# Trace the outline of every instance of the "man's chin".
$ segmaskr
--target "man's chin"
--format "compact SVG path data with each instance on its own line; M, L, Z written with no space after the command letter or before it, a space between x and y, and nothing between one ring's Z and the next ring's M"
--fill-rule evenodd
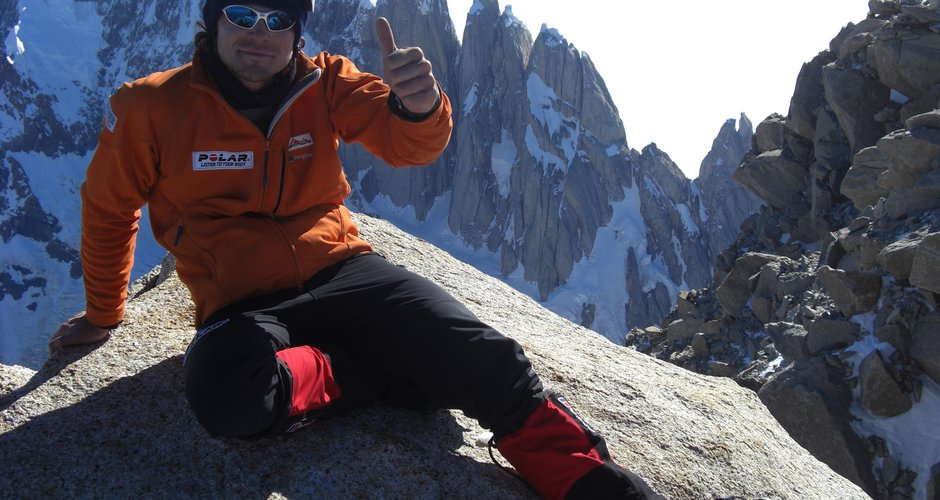
M269 84L274 78L277 73L266 69L245 68L238 71L233 71L233 73L241 82L244 85L250 89L255 88L261 88Z

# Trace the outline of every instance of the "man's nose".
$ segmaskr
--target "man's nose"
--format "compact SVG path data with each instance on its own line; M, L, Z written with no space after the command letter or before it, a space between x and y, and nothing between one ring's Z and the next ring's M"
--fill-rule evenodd
M267 37L270 33L267 27L265 20L259 19L254 26L249 30L249 34L255 36L263 36Z

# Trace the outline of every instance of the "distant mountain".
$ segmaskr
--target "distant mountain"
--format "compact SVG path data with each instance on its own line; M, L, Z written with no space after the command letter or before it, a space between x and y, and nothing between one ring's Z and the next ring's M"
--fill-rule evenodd
M543 28L535 37L497 0L477 0L468 14L463 43L458 42L445 0L365 2L357 0L321 0L308 22L307 53L323 50L348 55L364 70L381 72L372 25L377 16L389 17L400 44L421 46L434 65L436 75L456 106L455 130L450 147L432 167L394 171L357 146L342 145L341 155L353 190L350 207L387 219L542 301L547 307L620 343L631 326L656 324L673 306L678 291L705 285L711 277L715 254L733 240L733 229L758 206L736 201L743 191L729 182L730 171L749 148L750 122L743 116L736 130L732 120L722 128L696 182L687 180L665 153L650 145L640 151L630 150L617 108L589 57L554 30ZM78 190L95 146L104 99L121 83L188 61L202 2L187 0L166 9L161 0L139 1L0 0L0 26L6 35L0 66L0 242L3 249L0 259L0 362L36 365L44 359L44 341L61 320L84 306L78 248L80 226ZM139 238L135 276L158 264L164 252L152 241L145 213Z

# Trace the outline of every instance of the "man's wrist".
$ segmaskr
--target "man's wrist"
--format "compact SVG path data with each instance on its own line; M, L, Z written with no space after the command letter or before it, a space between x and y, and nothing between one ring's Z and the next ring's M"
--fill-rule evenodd
M391 90L388 99L388 105L392 113L409 122L419 122L423 121L437 113L442 104L443 99L439 91L436 101L430 110L424 113L414 113L407 109L402 102L400 97Z

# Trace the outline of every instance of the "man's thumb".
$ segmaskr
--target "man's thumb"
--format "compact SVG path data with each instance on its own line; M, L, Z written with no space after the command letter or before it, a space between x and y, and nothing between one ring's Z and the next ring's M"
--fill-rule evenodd
M390 25L387 19L383 17L379 17L376 21L376 33L380 46L383 57L397 50L397 46L395 42L393 33Z

